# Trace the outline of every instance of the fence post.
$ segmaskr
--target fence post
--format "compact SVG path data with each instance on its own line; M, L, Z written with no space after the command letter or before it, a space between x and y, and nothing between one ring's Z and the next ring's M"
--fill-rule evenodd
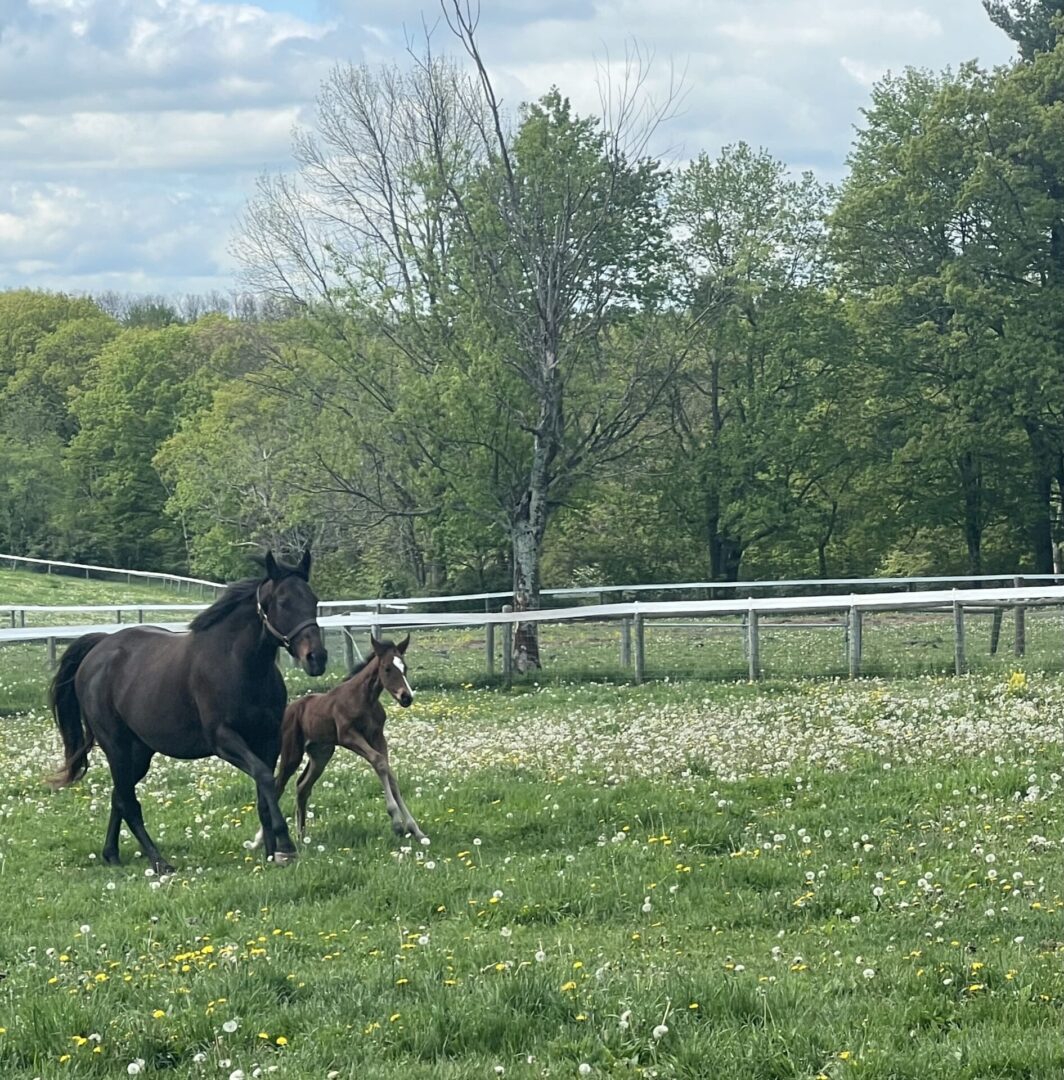
M122 624L122 613L121 609L116 609L115 613L116 617L116 624Z
M486 670L489 678L493 678L495 673L495 625L492 621L485 624L485 648Z
M1026 607L1018 604L1015 608L1015 623L1014 656L1019 657L1025 656L1025 617ZM1014 587L1020 588L1024 585L1023 578L1018 576L1013 580Z
M759 680L761 674L759 648L758 611L750 609L747 614L747 635L748 669L749 679L751 683Z
M996 655L999 646L1003 617L1003 608L999 605L994 608L992 618L989 653L992 656Z
M849 627L848 634L849 654L848 661L849 677L854 678L859 676L861 671L862 651L862 612L855 606L851 606L849 613Z
M47 649L49 666L51 670L55 670L57 665L56 650L56 639L50 636L47 640Z
M631 619L626 616L621 618L620 661L623 670L629 670L632 665L632 626Z
M965 650L965 627L963 605L955 601L953 605L955 665L955 674L962 675L966 673L967 669Z
M645 653L644 622L642 614L636 614L633 619L635 642L634 658L635 662L635 684L640 685L644 682L645 666Z
M513 623L508 621L502 624L502 670L504 683L507 688L512 687L513 663ZM513 605L507 604L502 607L502 611L505 615L513 612Z

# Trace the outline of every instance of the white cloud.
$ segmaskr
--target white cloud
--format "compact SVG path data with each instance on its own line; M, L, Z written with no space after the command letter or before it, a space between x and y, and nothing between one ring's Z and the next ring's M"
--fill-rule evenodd
M176 290L229 286L233 269L225 251L236 218L259 170L282 168L290 159L290 128L311 118L316 90L335 62L404 60L407 45L429 23L436 52L456 51L434 0L294 0L270 0L269 6L200 0L0 0L0 287L26 284L94 290L105 288ZM656 151L689 157L744 138L794 165L837 178L869 86L886 71L910 64L940 69L978 55L986 63L1006 60L1012 46L987 20L977 0L654 0L492 0L482 6L480 41L490 69L510 107L559 85L581 112L598 111L601 63L622 60L634 40L654 57L648 86L660 99L667 91L671 67L687 73L681 114L660 133Z

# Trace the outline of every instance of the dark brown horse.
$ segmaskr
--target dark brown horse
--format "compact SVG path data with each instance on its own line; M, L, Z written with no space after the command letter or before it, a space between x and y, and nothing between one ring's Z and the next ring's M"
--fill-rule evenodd
M274 789L273 770L280 747L280 730L287 694L275 660L282 644L311 676L323 674L327 658L317 620L317 598L309 586L310 554L306 551L297 567L279 564L269 552L265 560L266 576L232 583L220 598L193 619L188 633L174 633L158 628L136 625L111 634L93 633L77 639L67 648L51 686L50 700L65 746L65 763L51 781L58 788L74 782L86 772L90 749L97 742L107 757L113 782L110 817L103 852L104 861L117 865L119 829L124 818L157 873L173 872L147 832L135 790L157 752L184 760L218 756L254 778L267 853L284 862L296 853Z
M276 790L279 798L306 753L309 760L297 783L296 821L298 834L302 840L306 830L306 808L312 789L339 745L366 759L380 780L393 830L399 836L411 834L420 841L425 836L405 804L389 763L387 742L384 735L385 711L379 700L384 689L403 707L408 707L413 699L404 658L410 635L401 642L379 641L371 636L373 654L329 693L311 693L289 704L284 715L280 760L277 769Z

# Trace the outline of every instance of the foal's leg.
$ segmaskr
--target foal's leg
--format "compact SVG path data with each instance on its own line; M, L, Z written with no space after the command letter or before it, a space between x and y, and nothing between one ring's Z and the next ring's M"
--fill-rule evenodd
M140 802L134 788L147 773L154 752L149 747L131 734L119 737L105 748L114 784L111 813L102 857L110 864L119 863L118 838L121 818L125 819L131 831L141 846L143 852L158 874L173 874L173 868L161 854L145 828Z
M335 745L309 743L306 747L309 760L297 783L296 818L297 832L301 841L306 837L306 812L311 791L335 752Z
M297 717L293 720L289 720L290 714L286 714L282 736L280 757L276 772L275 791L279 801L291 777L297 770L304 754L304 738L301 725ZM263 842L266 830L262 825L251 844L253 848L257 847ZM299 836L302 840L302 829ZM272 854L268 849L267 854Z
M369 742L382 758L387 783L390 787L391 793L403 820L404 832L411 834L419 841L425 839L425 835L420 828L403 800L396 777L390 766L387 742L382 729L377 738Z
M349 728L342 733L341 744L365 759L375 771L381 784L393 831L400 837L410 833L420 840L425 836L410 813L402 802L397 783L390 767L387 751L387 744L382 730L375 740L380 747L371 744L359 731Z
M241 735L234 729L223 724L217 728L215 738L215 753L253 778L256 784L257 800L268 854L270 850L271 841L275 840L274 858L278 862L287 862L296 857L296 852L285 820L280 810L272 770L252 749Z

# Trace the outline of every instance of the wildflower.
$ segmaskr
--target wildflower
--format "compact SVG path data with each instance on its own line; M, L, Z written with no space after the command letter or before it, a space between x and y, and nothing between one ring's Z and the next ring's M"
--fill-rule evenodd
M652 1034L655 1039L660 1039L669 1032L668 1026L663 1023L656 1026L653 1030Z
M233 1019L225 1021L222 1025L223 1031L230 1034L236 1031L238 1027L238 1022Z
M876 971L872 968L865 968L862 973L865 979L870 979L875 978Z
M590 1064L586 1062L582 1062L578 1067L578 1074L581 1076L588 1076L592 1072L592 1068Z
M275 1040L275 1044L280 1047L285 1047L288 1043L287 1037L283 1036L278 1036Z
M509 926L505 926L500 929L500 935L504 938L510 938L512 935L512 930Z
M153 1019L160 1019L166 1016L165 1010L160 1009L155 1009L152 1014Z
M536 951L534 955L536 962L541 963L546 960L546 953L541 949Z
M568 992L576 989L577 985L575 981L570 980L565 983L561 986L561 992Z
M126 1070L128 1075L133 1076L137 1075L143 1071L145 1063L143 1059L138 1058L128 1064Z

